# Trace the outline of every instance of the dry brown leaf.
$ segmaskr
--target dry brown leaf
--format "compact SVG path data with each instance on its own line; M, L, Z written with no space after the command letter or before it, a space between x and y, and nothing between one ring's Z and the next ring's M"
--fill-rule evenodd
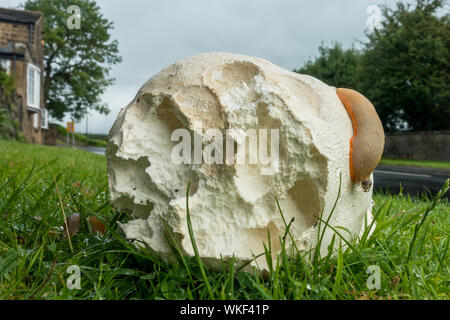
M69 232L68 233L70 237L72 237L80 231L80 214L78 213L73 213L67 217L67 227ZM95 217L89 217L89 221L90 227L93 233L95 233L100 232L98 233L104 234L106 230L106 227ZM67 233L65 225L64 226L64 231L63 233L64 237L67 237Z

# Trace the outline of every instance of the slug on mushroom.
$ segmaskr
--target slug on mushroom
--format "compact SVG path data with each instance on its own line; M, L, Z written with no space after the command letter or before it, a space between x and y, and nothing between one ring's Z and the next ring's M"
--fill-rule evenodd
M385 137L383 127L380 119L373 105L365 96L354 90L343 88L337 88L336 92L347 111L352 123L353 129L353 135L350 140L350 154L349 161L351 180L355 183L360 183L364 191L368 192L372 185L370 176L380 161L384 149Z

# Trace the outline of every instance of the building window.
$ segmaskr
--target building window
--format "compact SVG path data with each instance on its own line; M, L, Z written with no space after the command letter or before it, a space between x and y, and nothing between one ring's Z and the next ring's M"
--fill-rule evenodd
M27 81L27 106L31 108L36 110L40 110L40 69L35 66L31 64L28 64Z
M32 118L33 116L33 125L34 129L38 130L39 126L39 114L38 112L34 112Z
M2 67L6 72L7 73L9 74L10 72L10 68L11 62L10 60L0 59L0 63Z
M46 129L48 129L48 112L45 108L41 110L41 128Z

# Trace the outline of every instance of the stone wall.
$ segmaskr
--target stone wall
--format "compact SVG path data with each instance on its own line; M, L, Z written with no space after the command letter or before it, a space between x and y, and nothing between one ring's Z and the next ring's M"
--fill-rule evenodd
M49 124L49 128L48 129L43 131L43 141L45 145L56 145L57 143L58 138L60 138L57 130L55 125L51 124Z
M448 131L422 132L415 132L399 133L386 135L386 142L383 157L388 158L395 158L408 159L423 160L446 161L450 161L450 130Z
M44 74L43 57L42 14L35 12L34 15L41 15L33 24L18 22L0 21L0 47L11 46L13 51L23 53L24 57L23 60L10 60L10 75L14 78L15 86L15 93L20 103L16 104L14 112L20 125L20 129L26 140L31 143L43 144L44 140L42 135L41 122L42 113L38 110L32 110L27 107L27 72L28 64L30 63L39 68L41 72L40 91L40 109L44 108ZM33 118L37 113L38 121L37 129L34 126L34 122ZM8 10L13 12L15 10Z

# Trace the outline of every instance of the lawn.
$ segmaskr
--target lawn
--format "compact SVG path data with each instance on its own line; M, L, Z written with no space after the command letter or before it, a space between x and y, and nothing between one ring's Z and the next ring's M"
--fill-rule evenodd
M446 161L429 161L421 160L399 159L393 159L383 158L380 164L384 165L405 166L425 167L439 169L443 169L450 170L450 162Z
M374 213L377 224L372 236L350 243L335 254L318 259L308 259L314 252L305 253L289 259L283 253L267 279L262 279L255 273L245 273L235 269L233 263L224 263L223 272L202 271L201 260L179 256L176 264L167 265L149 252L132 245L123 238L116 222L129 219L126 213L116 212L109 203L105 158L85 151L23 144L0 140L0 298L5 299L261 299L450 299L449 255L450 207L446 200L424 198L415 200L403 195L392 196L379 194L374 196L375 204ZM74 212L97 217L104 222L108 230L103 236L80 232L69 241L62 236L63 216ZM369 290L366 283L368 278L367 267L377 265L381 272L381 289ZM67 280L71 275L69 266L79 266L81 273L80 289L68 289Z

